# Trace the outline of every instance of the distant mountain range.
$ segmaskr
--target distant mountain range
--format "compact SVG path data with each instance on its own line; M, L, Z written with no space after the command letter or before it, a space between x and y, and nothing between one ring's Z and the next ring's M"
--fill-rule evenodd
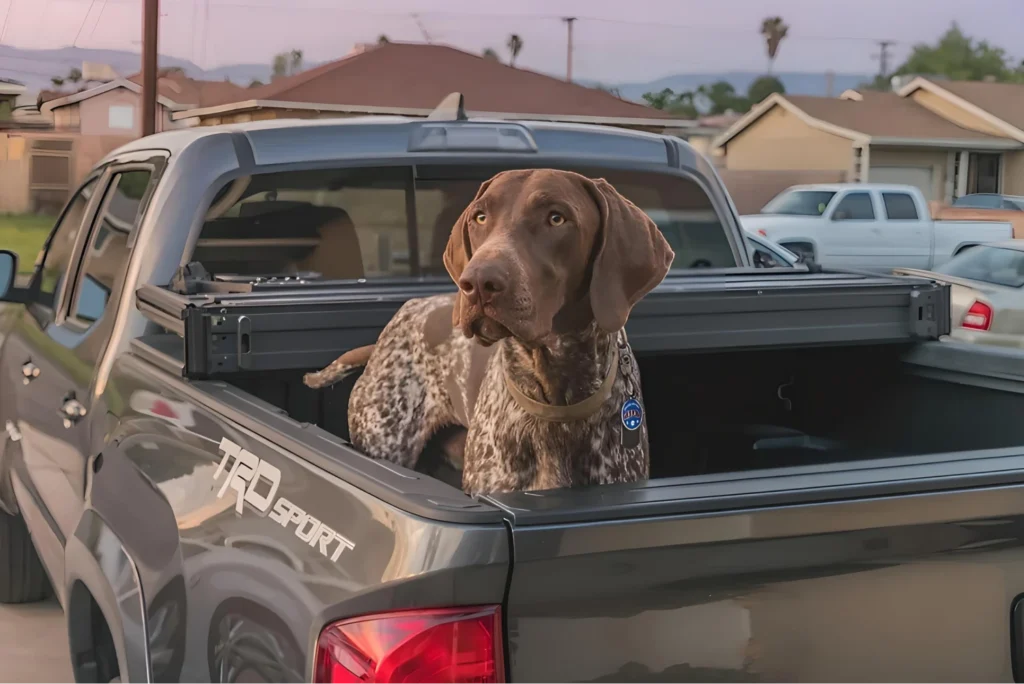
M92 49L71 47L45 50L29 50L0 45L0 77L14 79L26 85L27 90L34 93L41 89L53 88L50 79L55 76L65 77L71 68L81 68L83 61L109 65L121 76L128 76L138 72L141 67L141 54L129 51ZM267 64L237 64L205 70L187 60L160 54L159 63L160 67L180 67L192 78L210 80L229 80L240 85L249 85L255 78L267 83L271 74L269 59Z
M71 47L46 50L29 50L0 45L0 77L13 79L24 83L31 94L51 86L50 79L54 76L65 76L71 68L81 68L83 62L106 64L125 77L140 70L141 58L140 53L118 50L106 50ZM645 82L613 83L602 83L603 86L617 88L622 97L640 102L644 93L670 88L676 92L694 90L701 85L723 80L731 83L739 93L745 93L750 83L763 74L759 72L734 71L713 73L677 74ZM236 64L205 70L185 59L161 55L159 61L161 67L180 67L192 78L211 80L228 80L246 87L255 79L268 83L271 73L269 58L267 64ZM787 93L805 95L826 95L829 89L825 73L795 72L782 72L775 75L783 82ZM833 74L832 91L833 96L872 79L869 74ZM581 85L598 86L596 81L580 81ZM317 64L307 63L305 68L311 68Z

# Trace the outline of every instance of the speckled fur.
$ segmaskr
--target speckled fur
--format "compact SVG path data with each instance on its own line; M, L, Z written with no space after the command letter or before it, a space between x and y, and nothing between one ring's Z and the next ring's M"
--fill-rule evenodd
M430 437L445 425L460 425L468 430L464 450L463 488L469 495L636 481L648 477L649 459L646 421L642 424L639 445L629 450L621 445L620 408L629 395L624 374L618 370L610 399L590 419L568 422L545 421L526 413L511 397L502 376L504 364L508 364L510 377L527 396L546 403L577 403L594 393L606 376L612 335L600 333L595 325L581 334L552 337L543 347L532 350L510 337L486 349L454 329L438 344L431 345L424 332L431 313L448 317L455 298L449 294L407 301L384 329L350 397L348 419L352 444L369 456L413 468ZM305 376L307 385L325 387L354 368L337 362L322 371ZM637 399L642 404L639 369L620 331L620 368L628 368ZM473 366L487 364L474 374Z
M453 227L443 258L446 270L459 288L459 294L410 300L397 312L373 347L349 351L329 367L305 378L310 387L324 387L366 362L366 367L351 393L348 418L352 443L369 456L414 468L430 437L446 426L463 426L465 439L449 438L443 447L450 462L462 462L462 487L469 495L635 481L649 476L647 425L643 423L629 448L624 447L621 408L631 393L642 404L639 372L623 332L631 307L666 277L675 254L652 219L605 181L551 168L504 171L485 181ZM613 343L618 346L619 361L610 397L591 415L574 421L549 421L523 410L509 391L505 378L530 399L548 406L572 406L595 394L608 376Z

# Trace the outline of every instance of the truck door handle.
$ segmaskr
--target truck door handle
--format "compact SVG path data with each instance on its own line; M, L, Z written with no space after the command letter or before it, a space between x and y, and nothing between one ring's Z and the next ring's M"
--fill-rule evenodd
M63 425L67 430L87 413L85 406L73 398L68 398L62 405L59 413L63 420Z
M21 369L23 377L23 384L27 385L34 379L40 375L40 369L30 361L28 361L23 365Z

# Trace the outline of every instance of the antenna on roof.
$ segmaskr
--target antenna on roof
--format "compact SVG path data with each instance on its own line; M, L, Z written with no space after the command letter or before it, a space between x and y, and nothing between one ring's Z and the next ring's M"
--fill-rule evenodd
M464 121L468 119L464 106L464 97L462 93L456 92L451 92L427 117L428 120Z

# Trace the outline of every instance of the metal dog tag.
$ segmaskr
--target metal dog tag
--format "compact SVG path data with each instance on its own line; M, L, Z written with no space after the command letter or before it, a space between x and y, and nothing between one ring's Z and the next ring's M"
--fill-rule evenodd
M621 421L621 446L626 449L636 448L640 442L640 436L644 413L643 408L639 401L631 395L623 404L620 411Z

